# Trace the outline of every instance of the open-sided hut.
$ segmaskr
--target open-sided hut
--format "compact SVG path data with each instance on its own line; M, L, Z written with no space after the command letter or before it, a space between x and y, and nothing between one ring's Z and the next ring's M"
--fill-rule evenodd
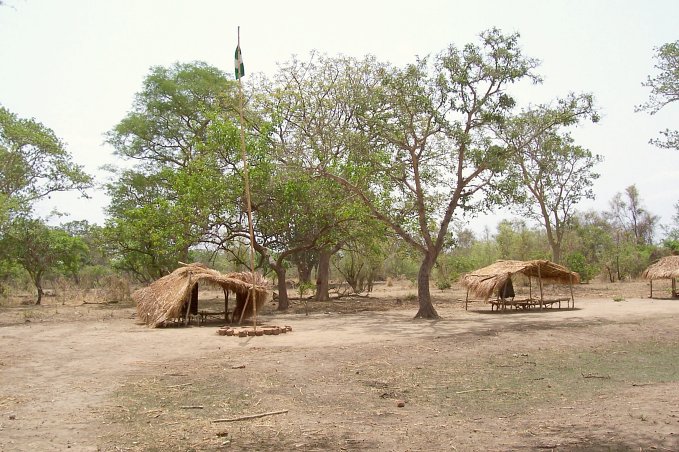
M247 272L223 274L202 264L193 263L183 266L146 287L133 292L132 297L137 304L137 317L151 327L157 327L162 325L167 321L175 319L183 319L187 322L193 307L193 314L197 313L197 291L199 283L208 283L222 287L225 295L225 316L227 311L229 291L236 294L236 306L233 313L233 320L251 317L254 312L254 305L259 310L269 298L269 283L261 274ZM255 287L252 298L248 295Z
M679 297L679 293L677 291L676 279L679 278L679 256L674 255L662 258L650 266L642 273L642 277L650 279L650 297L653 298L653 279L671 279L671 287L672 297Z
M571 302L574 308L574 299L572 285L580 281L578 274L569 270L565 267L546 260L519 261L515 260L499 260L493 264L466 274L461 281L462 285L467 288L467 302L470 293L475 296L481 298L485 301L491 303L491 308L502 306L503 309L509 306L526 308L536 306L542 307L556 303L567 302L569 307ZM490 299L495 295L499 294L500 290L507 286L513 275L519 273L529 278L529 297L524 300L513 299L509 300L504 297L500 299ZM543 282L568 284L570 289L570 298L545 299L543 295ZM532 278L537 278L539 289L539 298L533 298L532 291Z

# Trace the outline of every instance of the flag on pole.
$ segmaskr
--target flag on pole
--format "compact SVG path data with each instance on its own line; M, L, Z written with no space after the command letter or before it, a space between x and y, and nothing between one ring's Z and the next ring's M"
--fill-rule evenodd
M243 61L240 46L238 45L235 51L235 57L234 61L235 71L235 76L236 80L240 79L241 78L245 75Z

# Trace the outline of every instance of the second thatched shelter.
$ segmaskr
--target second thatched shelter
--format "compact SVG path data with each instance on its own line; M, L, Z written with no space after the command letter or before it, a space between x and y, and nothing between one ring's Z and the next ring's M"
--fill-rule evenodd
M229 292L234 292L236 296L236 307L233 314L234 319L251 317L254 313L254 306L259 310L269 298L269 283L261 274L248 272L223 274L202 264L195 263L182 266L171 273L157 280L148 286L133 292L132 297L137 303L137 317L151 327L157 327L172 319L183 319L188 320L189 311L192 306L192 294L197 306L197 285L202 282L223 287L226 298ZM254 287L254 296L249 295Z
M662 258L650 266L642 273L642 277L650 280L650 297L653 298L653 279L671 279L671 289L672 297L679 297L677 289L676 279L679 278L679 256L674 255Z
M468 292L494 305L500 305L504 308L508 305L519 307L543 306L557 302L566 301L574 303L572 284L579 283L580 279L578 274L558 264L545 260L518 261L514 260L499 260L493 264L466 274L461 280L462 286L467 287ZM533 299L532 292L527 300L514 300L510 302L504 299L499 303L489 299L496 294L510 282L512 275L519 273L529 277L529 285L532 278L537 278L539 286L540 299ZM570 298L562 298L551 300L544 300L542 282L559 283L570 285Z

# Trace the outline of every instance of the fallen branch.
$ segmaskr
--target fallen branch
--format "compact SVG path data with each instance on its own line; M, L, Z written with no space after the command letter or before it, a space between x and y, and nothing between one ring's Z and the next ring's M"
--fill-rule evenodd
M494 391L497 389L495 388L484 388L482 389L475 389L460 391L456 391L455 394L461 394L474 392L489 391Z
M166 387L168 388L177 388L192 385L192 383L185 383L184 384L170 385Z
M585 378L592 378L605 379L609 379L612 377L608 376L605 376L593 374L585 374L581 372L582 377Z
M278 411L262 413L261 414L249 415L233 418L212 420L211 422L215 423L224 422L233 422L252 419L264 417L273 415L284 414L290 410L282 410Z
M197 406L180 406L181 409L202 409L205 407L203 406L199 406L195 405Z

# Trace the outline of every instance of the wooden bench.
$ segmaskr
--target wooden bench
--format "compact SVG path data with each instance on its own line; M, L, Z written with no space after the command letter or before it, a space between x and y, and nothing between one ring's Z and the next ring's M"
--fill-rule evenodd
M552 308L554 304L558 304L558 308L560 309L562 300L567 302L567 307L570 307L571 298L563 297L564 298L546 299L541 301L537 299L526 299L518 300L514 299L510 300L508 299L504 300L498 299L493 301L489 301L491 305L491 310L500 310L500 308L505 309L508 307L518 309L532 309L537 307L548 308Z
M199 310L198 315L199 325L204 323L210 318L220 319L224 319L225 321L230 323L229 316L229 312L220 311L222 312L216 311L211 311Z

